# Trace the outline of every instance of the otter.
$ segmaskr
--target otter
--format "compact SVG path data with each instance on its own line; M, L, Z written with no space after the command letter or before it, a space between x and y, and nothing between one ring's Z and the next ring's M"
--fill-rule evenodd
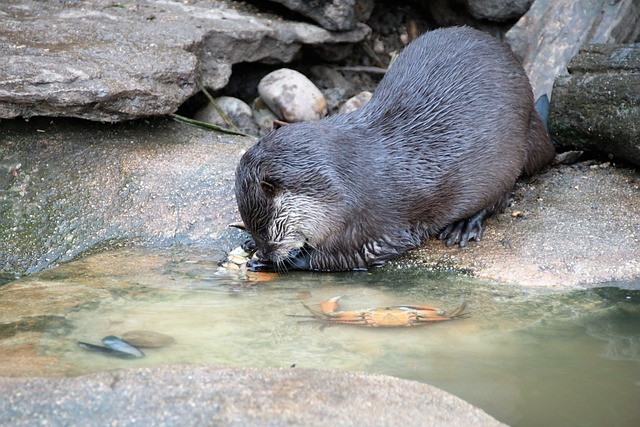
M413 248L433 235L464 248L468 241L481 240L483 219L504 208L518 177L533 174L551 161L555 151L543 122L535 108L530 83L519 61L506 44L487 34L467 27L452 27L428 31L406 47L382 79L369 103L357 111L316 121L291 124L266 135L243 155L236 170L235 192L240 215L257 251L256 268L271 266L281 270L294 269L341 271L379 266Z

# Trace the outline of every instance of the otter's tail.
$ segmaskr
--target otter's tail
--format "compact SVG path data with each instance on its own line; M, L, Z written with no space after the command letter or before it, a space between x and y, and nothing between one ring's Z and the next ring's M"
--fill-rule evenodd
M538 171L551 162L555 155L555 149L552 143L549 133L543 120L537 110L542 101L543 111L548 111L548 99L545 95L545 99L541 99L536 103L536 109L532 110L530 118L529 131L527 145L527 151L523 171L523 175L531 175ZM544 106L544 102L546 98L546 109Z

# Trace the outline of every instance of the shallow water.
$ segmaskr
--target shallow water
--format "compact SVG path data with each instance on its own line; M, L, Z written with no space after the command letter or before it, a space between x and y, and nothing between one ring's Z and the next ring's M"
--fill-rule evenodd
M457 395L504 422L516 426L550 425L637 426L640 419L640 291L612 287L563 293L487 283L453 273L394 268L341 274L290 273L265 283L249 282L235 273L221 270L213 260L204 256L145 251L122 251L94 256L0 287L0 302L18 287L48 293L37 324L20 326L21 333L0 332L0 346L23 345L27 336L34 337L38 354L49 359L45 364L34 363L32 375L72 375L112 369L173 364L216 364L230 366L330 368L380 373L429 383ZM348 310L404 304L429 304L451 311L464 300L471 317L413 328L380 329L341 325L328 327L287 315L309 315L301 301L316 309L321 301L342 294L341 309ZM120 335L131 330L148 330L170 335L177 341L169 347L145 350L145 359L123 360L88 352L77 346L77 340L98 344L103 336ZM61 314L51 305L56 302L69 305ZM70 306L69 294L76 296Z

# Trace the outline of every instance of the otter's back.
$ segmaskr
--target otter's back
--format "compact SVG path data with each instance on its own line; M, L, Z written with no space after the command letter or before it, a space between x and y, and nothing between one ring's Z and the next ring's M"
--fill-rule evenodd
M448 221L452 218L463 218L498 201L513 185L523 170L528 148L527 138L533 106L533 94L527 77L517 59L505 44L489 35L467 27L438 29L426 33L407 46L380 83L372 99L363 109L360 117L365 123L382 124L374 130L376 135L370 142L387 150L389 175L394 176L393 170L410 170L415 173L397 185L411 185L415 187L415 204L429 204L429 198L434 199L438 187L446 188L448 212L438 218ZM418 217L424 213L414 212Z

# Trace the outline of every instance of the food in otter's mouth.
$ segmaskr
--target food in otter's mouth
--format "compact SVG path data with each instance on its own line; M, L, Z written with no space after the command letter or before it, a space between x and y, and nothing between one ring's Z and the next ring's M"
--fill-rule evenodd
M479 241L482 234L482 220L504 208L517 177L534 173L553 159L554 150L541 118L535 110L531 87L522 67L507 45L489 35L467 27L454 27L428 32L407 46L381 81L370 102L359 110L313 122L295 123L268 134L244 154L237 168L235 192L240 214L257 250L259 268L335 271L366 268L381 265L433 236L464 247L469 240Z

